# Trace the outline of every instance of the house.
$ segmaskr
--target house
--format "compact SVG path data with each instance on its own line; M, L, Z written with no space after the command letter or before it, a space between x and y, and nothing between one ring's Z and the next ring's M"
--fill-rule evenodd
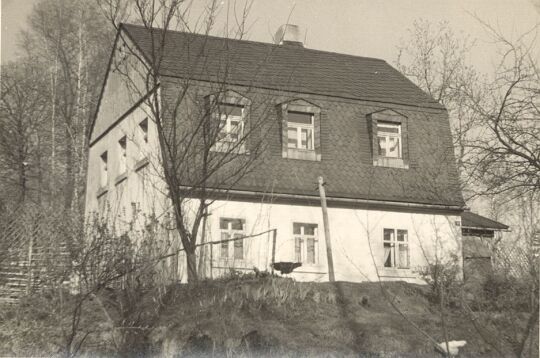
M471 282L482 282L492 270L492 263L493 249L496 242L500 240L502 232L508 230L509 226L469 211L462 212L462 228L463 268L464 280Z
M188 113L211 101L228 110L213 117L223 125L212 151L220 152L223 145L235 144L258 120L270 125L265 130L252 133L264 145L251 170L247 171L224 192L217 183L207 189L214 196L203 226L205 244L199 252L204 275L214 277L229 270L269 270L271 262L300 262L301 266L289 275L298 280L324 281L329 279L326 241L330 240L336 281L397 280L418 281L421 269L437 258L457 257L461 266L461 215L464 203L458 182L447 111L384 60L307 49L297 37L294 26L286 26L279 44L228 39L124 24L119 29L90 138L86 207L87 216L106 211L125 221L139 212L165 217L170 210L161 167L163 140L144 100L153 95L170 115L166 128L185 125L172 117L172 109ZM325 237L318 185L319 176L325 181L330 238ZM120 68L127 63L141 76L129 82L140 91L130 91ZM158 81L155 87L143 86L145 70L156 67ZM239 150L244 158L251 158L256 151L250 138ZM182 255L174 262L181 277L186 275ZM223 238L250 236L244 240L222 242ZM174 104L179 95L187 98L180 108ZM189 162L183 175L196 165ZM159 67L147 65L159 58ZM184 115L185 123L190 123L190 115ZM189 82L189 91L180 91Z

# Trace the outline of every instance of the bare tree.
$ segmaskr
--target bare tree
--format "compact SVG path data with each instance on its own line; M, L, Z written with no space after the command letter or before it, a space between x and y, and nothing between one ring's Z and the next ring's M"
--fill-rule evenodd
M421 19L414 22L412 27L408 30L409 36L402 46L398 46L398 56L396 62L397 68L429 95L447 108L449 115L454 147L458 169L461 175L462 189L468 189L471 184L470 177L466 171L466 167L471 155L470 142L474 140L474 132L476 115L467 103L471 100L463 92L463 87L471 87L479 80L479 76L473 67L468 64L467 59L468 54L475 44L475 40L465 36L460 37L454 33L448 23L444 22L436 24Z
M268 96L263 95L250 84L242 87L231 85L231 72L238 58L229 48L232 41L244 39L250 3L246 3L241 10L234 13L236 23L228 33L229 37L221 40L219 47L211 44L208 37L202 37L195 34L208 35L214 31L215 19L218 13L218 1L211 1L203 18L196 22L189 18L191 2L171 0L135 0L131 9L131 20L141 24L146 34L144 38L148 45L142 53L121 30L119 37L127 46L128 58L115 69L120 74L134 101L143 99L142 105L156 126L159 140L160 155L153 164L166 185L166 194L171 204L176 228L186 255L189 282L198 281L196 254L197 242L207 210L217 197L216 193L225 194L254 169L264 152L266 132L275 124L268 121L268 114L274 109ZM170 50L183 55L184 71L180 78L173 79L164 75L166 55ZM113 15L124 13L125 7L121 1L102 1L101 5L115 25L119 22ZM241 121L230 123L225 118L244 107ZM172 44L176 36L180 36L182 40ZM248 112L257 114L248 117ZM172 30L182 30L175 34ZM262 67L264 63L256 64ZM252 83L256 81L255 74Z
M40 189L43 194L48 195L47 200L60 200L66 209L82 210L87 149L87 136L101 81L104 64L113 38L112 28L106 26L106 21L100 16L97 6L91 2L58 0L47 0L41 2L34 7L28 19L29 26L21 35L20 47L24 57L38 67L42 93L47 95L48 100L44 107L46 125L40 129L41 137L46 138L41 149L46 179Z
M469 200L479 195L489 196L501 211L501 204L508 208L516 205L522 218L533 217L537 206L537 192L539 187L540 123L539 101L540 83L537 60L539 51L537 39L538 26L523 34L515 41L511 41L490 25L477 18L492 38L499 52L493 74L481 75L467 63L467 53L473 44L468 38L457 39L447 24L440 25L433 31L433 25L426 21L416 22L411 31L411 40L399 51L398 66L409 78L437 100L448 108L454 137L454 146L463 183ZM538 316L538 299L537 262L526 258L524 265L527 269L517 276L508 268L517 265L516 258L510 255L510 250L502 242L493 244L499 254L499 259L509 263L501 268L503 277L496 277L485 287L493 290L491 297L480 298L476 301L478 313L468 308L468 304L464 301L466 315L471 318L478 332L488 344L502 356L510 354L520 357L525 353L526 344L532 344L532 339ZM501 321L488 313L494 307L504 311L503 318L521 316L526 317L512 323L517 336L512 338L502 337L496 327ZM534 233L537 223L529 220L514 236L511 246L530 247L530 233ZM426 274L436 288L444 283L445 271L453 272L452 265L435 263ZM525 308L516 303L524 292L533 293L530 305ZM440 302L446 297L459 295L456 287L440 289ZM501 352L501 340L507 340L516 348L511 352ZM503 285L505 294L498 290ZM445 308L441 305L441 318Z
M471 109L475 112L479 122L480 131L474 142L469 145L474 153L472 164L476 169L470 173L476 180L484 185L480 192L491 194L505 193L519 195L525 192L537 191L540 186L540 72L537 59L539 54L538 38L539 24L522 35L515 41L510 40L490 25L478 19L491 37L499 50L499 57L491 80L479 90L471 86L464 87L463 92L470 98Z
M18 65L13 64L2 66L2 76L0 110L0 175L3 181L2 190L5 198L14 202L24 202L29 196L30 192L34 194L39 191L39 183L42 179L41 172L42 167L40 154L44 147L43 138L40 132L44 129L45 111L47 97L42 90L43 80L40 75L39 68L26 61ZM32 196L31 200L37 200L37 196Z

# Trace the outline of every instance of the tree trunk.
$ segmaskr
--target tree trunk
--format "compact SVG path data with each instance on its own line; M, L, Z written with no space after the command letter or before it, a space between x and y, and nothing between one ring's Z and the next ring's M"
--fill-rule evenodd
M198 282L197 261L196 253L196 249L197 248L194 247L190 248L186 248L187 269L188 283L194 283Z
M74 164L73 155L74 147L72 143L72 140L69 135L69 131L66 127L66 138L67 136L66 145L66 180L64 184L64 205L65 209L70 209L73 198L74 182L73 174L74 170Z

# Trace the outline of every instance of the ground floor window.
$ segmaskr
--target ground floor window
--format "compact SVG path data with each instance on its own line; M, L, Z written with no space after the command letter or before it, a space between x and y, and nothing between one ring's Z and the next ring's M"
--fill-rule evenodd
M228 240L245 236L245 220L241 219L224 218L220 218L220 224L221 240ZM232 241L225 241L221 243L220 250L220 257L223 259L231 259L240 260L244 259L244 240L236 240Z
M317 224L293 223L293 230L295 245L295 261L304 264L313 265L318 263L318 243Z
M410 267L409 259L409 255L408 234L407 230L394 229L384 228L383 236L384 256L384 267L395 268L400 268L402 269Z

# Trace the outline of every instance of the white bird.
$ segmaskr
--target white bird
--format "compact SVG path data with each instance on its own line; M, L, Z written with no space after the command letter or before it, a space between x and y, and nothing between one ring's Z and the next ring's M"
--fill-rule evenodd
M465 340L461 340L459 341L448 341L448 351L449 349L450 356L457 356L459 352L459 348L465 346L467 342ZM438 350L442 352L442 353L446 353L447 351L447 343L443 342L438 344Z

